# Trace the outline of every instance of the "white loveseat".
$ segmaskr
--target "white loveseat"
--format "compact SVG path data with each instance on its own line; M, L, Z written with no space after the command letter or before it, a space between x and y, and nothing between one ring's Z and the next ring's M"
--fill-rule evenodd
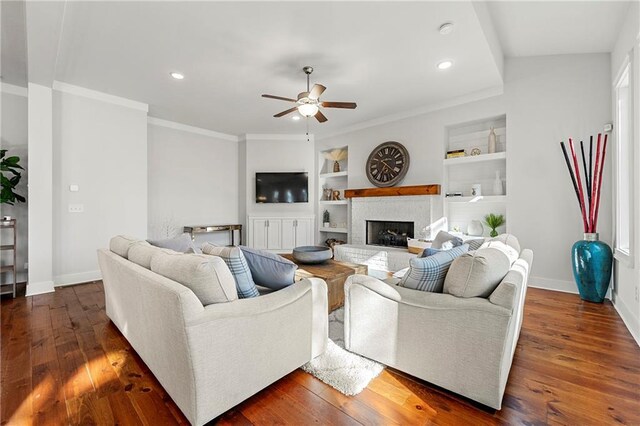
M202 425L324 352L327 344L327 286L321 279L304 279L284 289L258 297L204 306L192 291L184 285L153 272L109 250L104 249L97 251L103 278L107 314L122 333L192 424Z
M387 365L496 409L500 409L521 326L528 274L533 257L532 251L525 249L496 289L486 298L477 297L463 298L449 294L425 292L388 284L370 276L356 275L349 277L345 285L345 311L344 320L346 349Z

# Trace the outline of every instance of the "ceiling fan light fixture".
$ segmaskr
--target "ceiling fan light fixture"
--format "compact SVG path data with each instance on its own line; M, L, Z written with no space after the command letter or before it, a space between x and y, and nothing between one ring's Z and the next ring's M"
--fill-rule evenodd
M315 116L315 115L319 110L319 109L318 105L311 103L305 103L298 106L298 111L302 116L306 117L310 117Z
M437 68L441 70L445 70L451 68L453 64L454 63L450 60L446 60L442 61L437 64Z

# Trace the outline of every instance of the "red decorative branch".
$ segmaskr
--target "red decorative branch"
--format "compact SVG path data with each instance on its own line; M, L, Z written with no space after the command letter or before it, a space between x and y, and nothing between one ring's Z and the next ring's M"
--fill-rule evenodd
M580 169L574 147L573 142L571 138L569 138L569 143L573 161L574 168L579 194L579 199L580 205L583 221L584 232L587 233L590 229L586 211L585 206L584 192L583 189L580 174Z

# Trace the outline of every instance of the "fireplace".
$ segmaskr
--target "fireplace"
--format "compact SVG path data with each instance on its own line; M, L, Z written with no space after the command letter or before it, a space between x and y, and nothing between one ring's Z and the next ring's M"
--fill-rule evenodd
M407 247L407 238L414 238L414 222L390 221L378 221L366 220L366 244L371 245L376 245L394 247Z

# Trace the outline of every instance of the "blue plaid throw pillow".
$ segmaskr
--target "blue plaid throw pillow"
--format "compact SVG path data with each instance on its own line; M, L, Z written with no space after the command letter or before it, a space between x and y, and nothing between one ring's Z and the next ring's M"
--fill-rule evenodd
M240 248L236 247L221 247L215 246L209 243L205 243L202 247L203 254L217 256L223 259L229 268L235 280L237 292L240 298L249 298L259 296L258 290L253 280L252 275L246 260Z
M414 258L410 260L410 268L398 285L408 288L429 292L436 292L441 293L443 290L444 281L449 268L454 259L467 252L469 248L468 243L448 250L438 252L425 258Z

